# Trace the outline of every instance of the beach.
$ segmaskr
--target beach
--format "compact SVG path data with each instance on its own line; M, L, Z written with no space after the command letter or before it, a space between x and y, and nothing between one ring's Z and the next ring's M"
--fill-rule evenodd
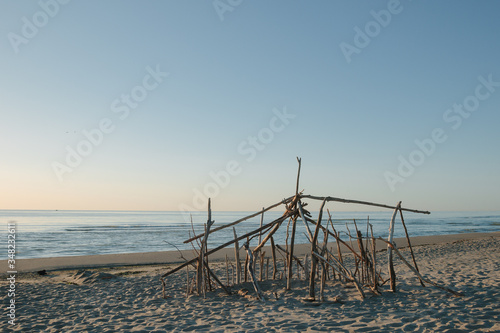
M12 286L6 263L2 261L2 317L0 329L21 332L115 332L119 331L142 332L180 332L184 331L209 332L393 332L397 331L438 332L494 332L500 330L500 232L417 237L411 238L420 273L428 280L463 294L458 297L446 291L429 285L422 287L413 272L396 256L394 264L397 277L397 292L389 291L388 283L380 287L381 295L376 295L365 289L366 299L361 299L356 289L349 283L331 280L326 282L323 302L305 302L309 288L304 276L300 279L294 277L291 290L285 290L285 279L259 282L266 301L258 300L250 282L233 285L231 277L227 282L225 256L234 259L234 249L226 249L210 259L210 266L222 281L231 285L232 294L228 295L218 288L201 296L186 293L186 269L167 277L164 299L160 276L183 262L179 252L157 252L151 253L33 259L21 259L16 262L15 297L10 297L7 290ZM382 274L387 276L384 245L378 241ZM396 243L407 260L411 260L405 240L396 238ZM15 299L15 319L10 323L8 305ZM310 251L310 245L297 246L296 255L300 256ZM194 254L185 250L182 255L188 259Z

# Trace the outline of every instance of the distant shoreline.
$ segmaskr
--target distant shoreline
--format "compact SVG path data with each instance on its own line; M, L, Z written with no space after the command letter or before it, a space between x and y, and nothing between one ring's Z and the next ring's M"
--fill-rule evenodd
M34 272L42 270L52 271L57 270L87 269L91 268L106 267L148 265L170 265L184 262L178 251L162 251L160 252L127 253L95 255L73 256L46 258L16 259L16 266L17 272ZM500 236L500 232L490 232L488 233L467 233L440 235L420 236L410 237L412 246L419 246L424 245L456 242L456 241L496 237ZM231 260L234 256L234 247L230 247L221 250L210 256L210 260L221 260L227 255ZM297 256L303 255L310 251L310 244L296 245L295 252ZM407 243L405 238L396 238L395 241L398 247L407 247ZM187 260L193 258L193 250L183 250L182 253ZM1 260L1 272L7 272L7 260ZM387 247L379 240L377 248L382 249ZM266 246L263 251L267 251Z

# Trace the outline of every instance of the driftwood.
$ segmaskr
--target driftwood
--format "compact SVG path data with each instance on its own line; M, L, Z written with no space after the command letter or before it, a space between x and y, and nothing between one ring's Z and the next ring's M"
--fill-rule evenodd
M409 236L404 220L402 211L400 209L399 213L400 212L401 221L405 232L405 234L410 251L413 262L416 270L419 271L417 263L414 255ZM420 280L421 285L425 288L425 284Z
M293 273L293 264L294 254L293 256L294 250L295 237L296 229L296 221L298 216L295 216L292 220L292 231L290 249L288 263L289 261L288 273L287 284L286 289L289 290L291 289L291 284ZM299 161L299 169L300 167L300 159Z
M273 237L270 238L271 242L271 247L273 263L273 280L277 279L276 278L277 272L277 260L276 256L275 245Z
M303 222L308 232L309 240L311 243L313 235L312 234L308 224L301 201L299 200L297 203L301 219Z
M203 269L205 266L208 271L208 263L205 258L205 253L207 249L207 242L209 233L211 225L215 222L211 220L211 201L209 198L208 203L208 218L207 223L205 227L205 232L204 237L201 243L200 253L199 254L197 272L197 291L199 295L201 294L205 295L204 271Z
M247 252L249 260L246 266L246 268L248 272L255 290L258 298L262 301L265 301L263 294L258 285L257 280L255 276L255 274L253 270L253 255L251 250L250 250L248 242L244 243L244 245Z
M396 292L396 280L392 255L393 251L401 257L393 242L396 215L399 211L412 256L414 267L403 260L417 275L421 283L435 284L424 279L419 273L402 213L403 210L408 212L430 214L426 211L402 208L400 202L395 207L371 202L328 197L321 197L303 194L299 187L300 181L301 159L297 158L299 164L295 189L295 194L255 213L212 229L213 224L210 198L208 204L208 219L203 233L196 236L192 222L193 236L184 242L192 244L196 256L190 260L183 258L185 262L165 273L161 277L163 295L166 297L166 277L186 267L187 293L193 292L196 286L197 293L203 296L206 291L218 286L230 295L230 280L233 285L242 283L242 263L240 259L240 241L245 240L243 246L247 253L244 270L244 281L250 280L259 299L264 300L264 295L257 282L269 279L269 260L271 255L273 262L273 270L272 279L286 279L286 290L292 289L294 276L294 261L296 265L297 279L301 279L302 269L310 287L307 300L316 301L316 279L320 278L319 300L323 301L325 291L331 278L353 283L362 298L366 297L362 288L367 288L378 295L384 283L376 263L376 239L368 217L365 237L354 220L355 234L351 233L346 223L348 242L340 238L341 233L335 229L332 216L328 210L328 220L326 224L322 222L325 206L329 202L352 203L384 208L395 209L390 224L390 233L388 242L388 258L390 289ZM209 268L208 259L210 255L229 246L234 246L234 267L226 255L226 284ZM308 265L308 255L302 260L296 256L296 227L299 217L304 222L307 237L311 245L311 266ZM233 228L234 239L208 250L208 237L213 233L231 227ZM260 227L238 237L235 226L249 219L260 215ZM286 249L274 243L274 237L287 219L289 220L286 232ZM264 213L283 204L285 212L278 218L268 223L264 221ZM304 208L308 205L307 200L322 200L317 220L312 218L310 212ZM328 240L330 234L336 241L337 254L328 251ZM282 270L277 264L276 249L284 252ZM324 234L323 246L318 245L318 237L321 229ZM267 257L262 248L270 242L271 248ZM189 275L189 266L195 267L196 273L192 279ZM250 241L255 238L258 242L257 246L251 250ZM352 252L354 264L343 257ZM315 226L314 233L311 232L310 224ZM230 276L229 264L232 268ZM259 275L255 275L259 268ZM198 250L194 245L198 244ZM340 247L345 246L346 250Z
M279 245L275 245L276 248L284 253L288 256L289 256L289 254L287 250L281 246ZM297 256L293 255L293 258L297 263L300 267L304 269L304 265L300 262L300 260Z
M320 210L319 215L314 234L312 239L311 246L312 261L311 268L309 284L309 299L314 301L315 297L315 278L317 263L317 258L313 255L316 253L317 241L321 224L322 217L324 206L327 200L323 200Z
M210 231L210 233L212 233L235 225L254 217L258 216L263 213L279 206L283 204L286 204L292 201L295 197L296 196L292 196L290 197L285 199L266 208L259 212L249 215L234 222L215 228ZM204 236L205 235L201 234L190 238L190 239L184 241L184 243L191 243L191 242L200 238Z
M309 199L321 201L325 200L328 202L332 201L335 202L348 203L365 205L378 207L392 209L396 209L396 207L382 204L375 203L364 201L352 200L348 199L344 199L333 197L327 196L329 197L321 197L309 195L302 195L301 198L304 199ZM428 211L424 211L405 208L399 208L402 210L415 213L430 214L430 212Z
M400 208L401 204L401 200L397 205L392 216L390 224L389 233L388 243L392 244L391 245L388 249L387 251L388 255L388 265L390 277L390 285L391 291L395 292L396 290L396 276L393 265L393 255L392 255L394 227L395 219L397 213Z
M235 250L235 254L236 276L237 284L240 284L241 282L241 266L239 252L239 248L238 239L235 228L233 227L234 238Z
M372 283L373 285L372 290L376 292L378 292L378 277L377 273L376 256L376 240L373 234L373 229L371 223L370 225L372 244L372 250L371 248L372 253L372 257L373 263L372 268L373 270L372 275L373 280Z

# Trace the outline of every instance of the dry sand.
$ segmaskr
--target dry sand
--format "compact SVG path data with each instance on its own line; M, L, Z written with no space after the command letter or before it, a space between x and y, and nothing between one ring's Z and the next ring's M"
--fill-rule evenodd
M178 262L179 253L99 256L20 260L17 268L15 298L16 311L15 325L9 325L7 307L9 303L7 276L2 274L2 318L0 322L0 331L37 332L177 332L185 331L210 332L390 332L400 331L435 332L500 332L500 232L485 234L468 234L411 238L421 273L428 279L463 293L464 297L456 297L436 287L422 287L411 271L397 259L395 265L398 281L398 293L389 292L387 285L382 286L382 296L375 296L366 289L367 299L361 300L355 288L344 283L328 281L325 293L326 302L308 303L301 300L309 294L305 280L294 280L292 291L285 291L284 279L260 283L266 298L264 303L256 299L250 282L232 286L233 295L227 296L220 289L207 293L206 298L192 295L186 298L186 270L167 279L168 299L163 299L159 276L169 270L166 265L158 262ZM213 267L225 282L225 265L213 263ZM46 269L48 274L42 276L35 272L40 269ZM383 251L379 255L382 265L386 255ZM142 262L146 262L151 265L129 266ZM409 258L408 250L402 250L403 255ZM3 273L7 269L2 262Z

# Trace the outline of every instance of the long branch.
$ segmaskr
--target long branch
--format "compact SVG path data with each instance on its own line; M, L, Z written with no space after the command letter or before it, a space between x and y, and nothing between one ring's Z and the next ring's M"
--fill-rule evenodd
M369 202L363 201L354 200L331 197L330 196L326 197L321 197L309 195L301 195L301 198L306 198L316 200L320 200L322 201L326 199L326 201L332 201L346 203L350 203L366 205L380 207L385 208L394 209L397 207L387 205ZM403 208L399 208L402 210L416 213L429 214L431 213L428 211L415 210L411 209Z
M293 199L294 199L295 195L294 195L283 200L278 203L272 205L260 211L240 219L231 223L220 226L216 228L213 228L210 232L210 234L217 231L224 229L228 227L233 226L244 221L257 216L261 214L282 204L285 204L289 202ZM199 234L185 241L184 242L184 243L188 243L200 238L204 236L204 234Z
M228 242L223 244L218 247L208 251L204 254L207 256L216 252L228 246L233 244L237 241L239 241L257 233L277 223L281 222L295 213L296 212L287 212L286 214L279 218L261 227ZM163 274L161 278L164 278L176 272L190 264L195 262L199 259L196 257L184 263L168 272Z

